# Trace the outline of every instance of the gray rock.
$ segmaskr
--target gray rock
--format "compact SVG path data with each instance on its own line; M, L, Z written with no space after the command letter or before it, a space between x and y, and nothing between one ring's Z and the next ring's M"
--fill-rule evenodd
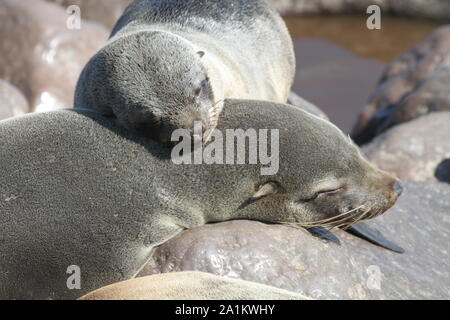
M139 275L190 270L204 271L224 276L258 282L301 293L314 298L336 299L447 299L450 295L450 263L448 245L450 238L450 186L441 183L419 182L406 182L404 193L396 205L386 213L372 221L366 223L382 232L384 236L400 244L407 251L403 254L398 254L373 245L341 230L332 233L319 229L314 230L315 236L303 229L288 226L272 225L249 221L233 221L206 225L196 229L186 231L156 249L152 258Z
M4 119L29 112L29 108L28 103L22 93L16 88L7 82L0 79L0 120Z
M300 14L338 14L361 13L365 13L368 6L374 4L379 5L383 13L392 14L402 16L419 17L435 19L450 20L450 3L445 0L267 0L271 4L283 14L287 15Z
M106 27L111 30L125 9L133 0L47 0L61 5L66 8L71 5L76 5L80 7L81 11L81 15L83 19L90 20L100 23Z
M82 69L89 59L104 43L108 36L107 30L102 26L95 23L82 22L82 28L72 30L67 28L68 15L64 9L57 5L40 0L31 1L23 0L0 0L0 19L1 23L0 34L0 77L18 88L26 97L33 111L41 111L72 107L75 86Z
M383 133L377 137L370 143L362 148L363 151L367 158L379 168L392 173L403 180L428 181L449 181L446 177L445 160L450 158L450 112L436 112L419 118L410 122L399 125Z
M450 94L448 88L450 81L450 25L438 29L427 38L392 62L387 68L381 78L378 87L369 99L368 103L361 114L353 132L353 137L358 144L365 144L379 134L400 123L406 122L432 112L450 110Z
M330 120L328 116L319 108L310 102L301 97L295 93L294 92L290 92L288 99L288 103L292 105L296 106L303 110L315 115L323 119L328 121Z

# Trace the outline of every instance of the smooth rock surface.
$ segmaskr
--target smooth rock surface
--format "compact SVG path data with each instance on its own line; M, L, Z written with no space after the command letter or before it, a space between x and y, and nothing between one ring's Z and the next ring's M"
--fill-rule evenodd
M29 109L28 102L20 91L16 88L7 82L0 79L0 120L26 113L30 110Z
M316 233L322 233L323 239L311 235L308 231L289 226L264 224L250 221L234 221L206 225L196 229L185 231L156 249L152 258L140 275L193 270L208 272L219 275L253 281L301 293L313 298L340 299L447 299L450 295L450 263L448 245L450 238L450 186L442 183L420 182L404 182L405 192L394 207L383 215L367 223L382 232L385 237L396 242L407 250L404 254L397 254L371 244L340 230L330 233L316 229Z
M23 92L31 107L31 111L44 111L72 107L75 86L82 69L89 59L104 43L107 39L108 33L104 27L95 23L83 22L80 30L67 28L67 23L69 16L63 8L55 4L39 0L30 1L26 0L0 0L0 19L1 23L0 34L0 77L11 83Z
M446 176L446 171L443 161L450 158L450 112L435 112L406 123L398 125L376 137L373 141L363 147L363 152L371 162L381 169L392 173L402 180L429 181L450 181Z
M438 29L427 38L392 62L386 69L380 80L377 88L370 98L368 103L362 112L353 131L353 137L358 144L365 144L379 134L400 123L406 122L432 112L450 110L450 93L448 89L450 82L450 26L445 26Z

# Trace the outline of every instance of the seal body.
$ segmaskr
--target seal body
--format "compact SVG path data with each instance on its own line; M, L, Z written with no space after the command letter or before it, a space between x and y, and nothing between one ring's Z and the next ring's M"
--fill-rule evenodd
M396 202L395 178L375 168L362 158L358 148L334 125L296 107L261 101L227 100L218 126L208 147L215 143L217 130L275 130L279 135L279 170L270 175L261 175L262 162L236 165L223 163L178 164L173 161L171 149L160 143L135 134L90 110L65 110L25 115L0 122L1 167L0 171L0 298L55 299L76 298L105 285L133 278L149 260L152 248L163 243L185 229L197 227L206 223L237 219L324 225L331 221L336 225L373 217L385 211ZM80 289L69 288L70 278L76 265L80 272ZM277 140L267 139L267 150L275 150Z
M157 275L134 279L114 284L94 291L80 298L80 300L309 300L307 296L285 290L253 282L217 276L212 274L201 272L177 272Z
M173 0L167 1L142 0L131 3L113 30L110 40L89 62L80 76L75 96L75 105L80 108L93 108L105 115L115 116L124 127L159 141L170 141L171 133L178 128L192 128L195 120L203 123L205 141L216 124L225 98L265 100L286 103L294 79L295 63L292 41L280 15L263 0Z

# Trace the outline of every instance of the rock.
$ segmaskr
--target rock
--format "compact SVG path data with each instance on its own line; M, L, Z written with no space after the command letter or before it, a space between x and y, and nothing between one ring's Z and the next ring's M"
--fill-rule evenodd
M284 15L305 14L339 14L362 13L366 13L367 7L374 4L380 6L383 13L392 14L401 16L418 17L436 19L450 20L450 3L445 0L268 0L272 5Z
M72 5L76 5L80 7L81 11L81 16L83 19L90 20L100 23L106 27L111 30L125 9L133 0L63 0L46 0L48 1L60 4L66 8Z
M29 112L29 108L28 103L22 93L16 88L7 82L0 79L0 120L4 119Z
M197 272L182 272L178 273L173 273L148 276L121 282L99 289L80 298L80 300L243 300L304 300L309 298L302 295L272 287L252 282L222 277L207 273Z
M328 121L330 120L328 116L319 108L313 104L306 100L301 97L295 93L294 92L290 92L288 99L288 103L292 105L296 106L303 110L313 114L323 119Z
M338 229L332 234L322 229L316 229L311 233L299 228L248 221L233 221L206 225L196 229L185 231L156 249L152 258L139 275L143 275L192 270L201 271L234 278L257 282L300 293L313 298L334 299L447 299L450 293L450 263L448 245L450 238L450 188L447 184L427 182L406 182L404 193L396 205L386 213L367 224L381 231L387 238L395 241L405 248L405 254L398 254L373 245Z
M406 122L431 112L450 110L450 94L448 88L450 81L450 25L438 29L422 42L392 62L387 68L382 76L378 86L359 118L358 122L353 131L353 137L358 144L365 144L382 132L400 123Z
M435 181L437 180L446 181L445 159L450 158L450 112L436 112L419 118L410 122L399 125L380 135L362 149L367 158L381 169L392 173L402 180L429 181Z
M0 20L2 24L0 31L0 57L0 77L17 87L24 93L33 111L42 111L68 107L72 107L74 91L80 72L89 59L101 47L108 37L108 32L104 27L93 23L83 22L82 30L71 30L67 28L67 13L60 6L40 0L33 1L21 0L1 0L0 5Z

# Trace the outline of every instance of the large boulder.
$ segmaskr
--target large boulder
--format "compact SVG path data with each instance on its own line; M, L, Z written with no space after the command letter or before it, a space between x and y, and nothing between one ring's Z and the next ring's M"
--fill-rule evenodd
M0 120L29 112L29 108L27 100L19 90L7 82L0 79Z
M448 89L450 81L450 25L438 29L423 41L392 62L387 68L381 78L378 86L360 116L358 122L353 131L353 136L356 142L360 144L367 143L379 134L400 123L406 122L426 114L433 112L450 110L450 93Z
M17 87L23 92L30 104L32 111L41 111L72 107L75 86L82 69L87 62L103 44L107 40L108 32L104 27L93 23L83 22L81 29L67 29L67 23L68 15L64 9L57 5L39 0L32 1L22 0L0 0L0 19L1 23L0 34L0 77Z
M398 125L375 138L372 142L363 147L363 151L369 160L381 169L392 173L401 179L420 181L434 181L438 180L450 183L450 179L447 174L450 174L449 166L446 170L445 160L450 158L450 112L436 112L419 118L410 122Z
M72 5L78 5L81 11L81 16L83 19L90 20L100 23L106 27L111 30L125 9L133 0L47 0L61 5L67 8Z
M277 225L248 221L234 221L206 225L196 229L185 231L156 249L152 258L141 272L141 276L162 273L192 270L208 272L218 275L253 281L297 292L315 298L336 299L420 299L425 298L448 299L450 282L450 263L448 245L450 238L450 186L440 183L406 182L404 193L396 205L386 213L367 224L383 233L385 237L396 242L405 248L405 254L398 254L376 246L341 230L331 233L323 229L307 230L290 226Z

